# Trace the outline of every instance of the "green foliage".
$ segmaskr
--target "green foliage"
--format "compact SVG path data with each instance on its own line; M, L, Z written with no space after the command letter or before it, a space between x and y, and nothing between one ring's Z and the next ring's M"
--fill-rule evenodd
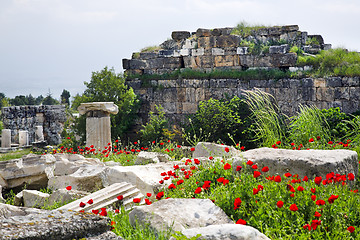
M33 105L40 105L42 102L44 100L39 98L39 97L35 99L31 94L25 96L23 95L19 95L12 99L3 98L2 100L4 101L4 100L8 102L8 104L16 106ZM4 106L6 105L5 103Z
M315 37L309 37L308 39L307 37L306 44L307 45L320 45L320 44L317 38Z
M69 91L68 91L64 89L63 90L63 91L61 95L60 96L61 100L61 104L65 104L69 106L70 104L70 96L71 96Z
M142 141L149 143L153 141L164 141L173 138L173 134L169 131L169 125L167 120L165 117L165 113L162 106L159 106L155 105L156 111L156 115L154 112L150 111L149 116L149 120L146 125L143 125L143 129L140 130L140 133Z
M43 99L42 104L45 105L58 105L59 103L59 101L58 101L52 97L51 93L47 93L49 94Z
M104 69L98 72L92 72L91 82L84 82L86 89L82 95L75 95L72 107L73 109L77 109L81 103L88 102L113 102L119 107L119 113L115 115L111 115L111 126L112 124L111 132L112 136L123 136L132 124L133 124L136 117L136 112L139 106L139 101L134 93L132 88L125 85L125 77L121 74L116 74L114 69L108 69L106 66ZM77 121L76 126L85 126L85 117L80 117ZM83 128L78 128L79 132L83 137L85 134Z
M321 110L314 106L304 106L300 105L299 107L300 111L297 115L291 118L291 122L289 128L289 139L293 142L298 143L302 143L306 148L309 143L309 139L313 138L318 140L316 145L310 145L314 148L319 148L321 144L325 146L330 139L330 129L328 124L326 120L326 116L323 114Z
M315 56L298 56L297 65L300 66L304 66L308 65L313 66L312 75L319 77L328 76L347 76L349 77L360 76L360 54L356 52L350 52L345 49L337 48L324 51L324 50Z
M358 239L359 231L357 230L351 234L346 230L350 225L358 229L360 218L358 211L360 207L360 199L358 193L350 191L355 189L334 181L325 185L321 183L317 185L313 180L313 176L309 176L308 182L298 177L290 169L291 177L281 176L281 182L275 182L274 177L260 170L265 166L260 164L258 168L261 173L259 177L254 177L254 169L243 161L241 165L242 169L238 172L233 169L234 165L229 169L225 168L225 164L232 164L225 159L223 163L219 160L210 163L202 162L198 165L190 163L195 168L188 179L182 177L172 180L176 187L172 189L164 188L164 198L193 198L210 199L226 213L235 222L241 219L246 221L246 225L254 227L271 239ZM302 226L307 224L311 225L314 219L321 219L321 225L310 231ZM311 199L311 195L316 195L316 200L325 200L325 205L319 206ZM328 200L331 195L337 195L338 199L331 204ZM294 211L290 209L291 204L296 204L298 210ZM319 218L313 217L316 211L322 214ZM283 201L284 205L280 207L276 206L278 201ZM290 186L294 187L294 195L291 197ZM182 172L176 169L176 175L183 176ZM242 200L239 204L235 206L235 199ZM210 181L206 188L205 181ZM178 185L179 179L184 181ZM304 190L298 190L299 185ZM315 194L310 190L315 188ZM201 191L195 192L198 188ZM352 182L345 180L346 183Z
M211 99L199 103L198 109L192 119L192 123L194 126L195 132L194 136L201 136L202 134L207 137L207 141L217 142L218 141L231 145L233 141L241 143L248 146L251 144L251 140L247 130L250 124L248 118L250 113L245 100L236 96L231 99L225 99L221 100ZM192 129L187 129L187 135L192 136ZM228 133L230 133L233 139L229 137Z
M234 35L239 35L243 37L245 37L249 36L252 32L252 31L257 30L264 28L266 28L269 26L262 25L250 24L244 21L242 21L233 29L234 30L230 33Z
M325 118L329 126L331 137L333 140L338 141L344 141L347 135L351 130L351 126L347 121L351 120L351 116L346 114L346 113L341 112L339 107L335 107L337 108L322 109L321 111Z
M359 155L360 149L360 116L356 116L351 120L344 121L347 123L351 125L352 131L348 132L348 134L346 134L346 138L350 139L352 145L357 146L358 155Z
M157 51L161 49L160 46L158 46L154 45L156 46L149 46L141 49L141 50L139 51L143 53L144 52L152 52Z
M252 118L254 127L253 130L256 136L255 138L259 141L261 146L267 147L271 147L275 142L279 141L283 142L286 138L287 132L287 126L285 120L287 117L281 113L279 108L273 96L257 89L253 91L245 91L245 95L246 101L252 114Z
M299 47L295 45L293 46L292 46L289 52L294 53L296 53L297 55L301 55L305 52L299 48ZM300 60L303 61L303 60L304 59Z
M152 240L168 240L170 237L172 232L171 228L163 232L157 232L147 224L143 225L136 221L135 226L132 226L129 219L129 212L131 211L126 211L122 206L117 215L112 212L108 212L108 215L115 224L112 226L114 227L113 231L119 236L127 240L145 240L143 239Z
M190 238L186 237L184 234L179 231L175 231L174 235L173 233L172 236L173 237L177 240L196 240L201 237L201 234L198 234Z
M0 161L5 161L13 159L18 159L25 155L29 154L30 152L31 154L31 149L27 148L28 149L19 150L6 153L0 153Z

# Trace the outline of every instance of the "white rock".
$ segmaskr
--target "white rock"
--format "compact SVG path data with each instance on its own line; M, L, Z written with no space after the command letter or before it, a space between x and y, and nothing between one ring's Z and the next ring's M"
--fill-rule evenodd
M214 157L232 157L241 156L242 152L238 150L231 146L217 144L213 143L205 142L200 142L195 146L195 150L193 153L193 158L207 157L205 158L207 158L211 156ZM229 148L229 152L225 152L225 148Z
M91 165L98 166L105 166L105 164L98 159L94 158L85 158L84 156L77 154L64 154L58 153L54 155L54 156L56 160L55 165L54 174L55 176L68 175L73 173L77 171L80 167L85 166Z
M36 190L23 190L22 193L23 193L23 197L24 207L38 208L43 207L45 203L50 195L46 193L41 192Z
M21 186L25 183L29 186L33 186L42 187L46 186L46 184L49 178L53 177L55 159L53 155L40 155L30 154L18 159L0 162L0 182L3 187L8 188L13 188Z
M100 189L104 187L102 181L102 176L104 172L107 167L103 167L94 165L90 165L88 166L84 166L80 167L77 171L69 175L56 176L48 180L48 187L54 190L65 188L68 186L72 186L73 189L83 191L92 192Z
M134 226L136 220L141 224L149 223L150 227L159 231L163 231L170 227L175 231L182 231L188 228L204 227L206 226L218 224L230 224L234 222L225 214L225 212L208 199L173 199L171 198L158 201L148 206L139 206L134 208L129 214L130 223Z
M243 161L251 160L253 162L259 165L260 169L264 166L269 166L269 175L282 174L289 172L292 174L298 174L301 178L307 175L310 179L316 176L321 176L325 178L327 173L333 172L335 173L344 174L353 173L356 177L358 173L358 157L356 152L348 150L294 150L284 149L262 148L245 151L243 154L243 158L233 158L235 159L232 165L233 169L236 169L236 166L241 165Z
M88 103L81 103L81 104L78 108L79 113L82 115L89 111L97 110L101 110L101 111L113 114L117 114L118 112L118 106L112 102L90 102Z
M212 225L205 227L193 228L182 230L182 234L189 238L196 236L198 233L202 235L197 239L212 240L231 240L235 239L248 240L271 240L267 236L260 232L256 229L252 227L247 225L235 224L223 224L219 225ZM175 238L171 236L170 240L175 240Z
M19 193L15 195L13 204L16 206L23 206L23 191L19 192Z
M172 161L174 162L151 164L144 165L124 166L120 166L108 167L103 175L102 174L103 178L102 178L104 186L109 186L114 183L125 182L130 183L140 190L142 194L159 192L158 191L161 187L169 185L171 183L171 179L164 181L164 184L160 184L159 182L162 178L161 173L166 172L170 170L174 170L173 167L176 164L183 164L183 162Z
M0 203L0 219L3 218L8 218L14 216L24 216L31 213L40 213L43 211L39 209L21 207L17 207L12 205Z
M135 165L142 165L150 163L168 162L172 159L171 158L169 155L161 153L155 152L149 152L141 151L138 155L135 162Z

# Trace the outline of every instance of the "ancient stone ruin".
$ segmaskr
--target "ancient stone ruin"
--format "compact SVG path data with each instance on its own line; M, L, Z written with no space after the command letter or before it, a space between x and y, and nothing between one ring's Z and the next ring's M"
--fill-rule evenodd
M11 147L11 145L16 146L23 146L30 145L35 142L41 142L46 141L47 144L56 145L61 143L61 137L60 135L63 129L63 126L66 120L65 106L61 105L44 105L40 106L15 106L2 108L2 116L4 127L2 131L2 147L7 148Z
M174 31L171 35L172 39L164 41L156 50L139 52L134 52L131 59L123 59L123 67L128 74L157 74L168 73L178 69L203 69L207 70L220 69L232 69L241 70L256 67L279 68L287 68L295 66L297 55L290 52L290 47L295 45L302 49L307 53L313 54L318 52L322 49L327 49L331 48L331 44L325 44L321 35L310 35L306 32L300 31L298 25L290 25L286 26L265 27L253 30L249 33L237 33L234 28L199 29L193 33L185 31ZM307 45L307 39L315 39L315 44ZM266 46L262 49L259 47Z

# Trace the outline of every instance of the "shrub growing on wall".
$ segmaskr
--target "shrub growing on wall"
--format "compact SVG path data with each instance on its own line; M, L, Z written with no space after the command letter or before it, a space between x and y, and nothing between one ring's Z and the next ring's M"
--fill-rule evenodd
M231 145L235 143L240 143L248 148L254 147L254 142L251 141L252 139L249 129L250 125L249 114L248 108L244 100L236 96L231 99L225 99L221 100L211 99L200 102L198 109L194 116L192 118L194 129L198 136L202 134L208 137L207 141L217 142L218 141ZM188 132L192 130L187 129ZM201 128L202 133L199 132Z

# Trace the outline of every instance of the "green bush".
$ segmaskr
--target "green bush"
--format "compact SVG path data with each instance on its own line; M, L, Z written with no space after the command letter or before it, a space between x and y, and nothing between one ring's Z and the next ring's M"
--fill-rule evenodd
M351 120L352 118L351 116L345 113L341 112L339 107L335 107L337 108L322 109L321 111L325 118L327 123L328 123L330 130L331 138L336 141L344 141L347 135L351 129L351 125L347 121Z
M199 106L197 111L192 118L192 122L197 136L203 135L207 136L207 141L217 142L218 141L229 145L240 142L248 148L252 147L254 144L248 130L250 126L249 115L250 113L244 100L236 96L231 99L225 99L221 100L211 99L199 103ZM187 131L188 135L195 134L190 131L193 130L188 128Z
M165 118L165 114L162 106L159 106L155 105L156 111L156 115L155 113L150 111L149 116L149 120L147 124L143 125L143 129L140 130L140 132L141 138L143 142L148 143L155 141L160 142L158 141L163 141L167 140L172 139L173 135L169 130L169 125L167 119Z
M250 24L244 21L242 21L232 30L231 34L235 35L239 35L243 37L246 37L250 35L252 31L257 30L264 28L266 28L269 26L262 25Z

